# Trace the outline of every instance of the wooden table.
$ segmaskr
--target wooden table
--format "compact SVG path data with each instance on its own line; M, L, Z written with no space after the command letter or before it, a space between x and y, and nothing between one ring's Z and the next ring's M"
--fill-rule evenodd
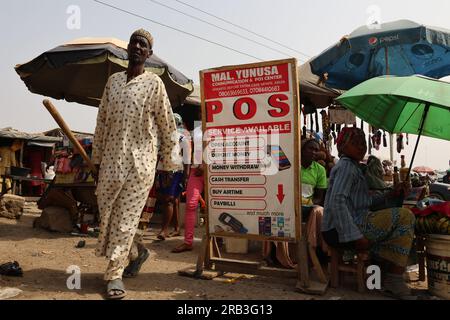
M47 184L51 184L54 180L40 178L32 177L10 175L9 175L4 174L6 175L2 175L2 190L0 194L0 198L1 197L9 191L14 190L17 182L28 181L33 181L42 182ZM12 182L12 184L10 188L6 188L6 179L10 179Z

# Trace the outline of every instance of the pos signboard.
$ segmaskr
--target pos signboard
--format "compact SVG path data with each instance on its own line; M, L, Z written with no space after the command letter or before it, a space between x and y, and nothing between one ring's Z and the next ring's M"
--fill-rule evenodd
M207 209L207 233L211 236L221 236L243 238L258 240L272 240L296 242L301 237L299 201L300 187L299 178L299 103L296 58L252 64L222 67L200 71L204 142L204 161L208 164L205 177Z

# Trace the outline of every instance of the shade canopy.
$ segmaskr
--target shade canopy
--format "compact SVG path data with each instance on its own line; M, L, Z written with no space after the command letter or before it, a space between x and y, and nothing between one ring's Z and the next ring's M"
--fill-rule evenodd
M28 88L31 92L58 99L64 99L70 102L75 102L92 106L98 106L107 80L111 74L126 70L128 65L127 42L112 38L81 38L55 48L44 53L27 63L16 65L15 69ZM179 71L161 59L154 53L145 63L145 69L158 75L164 82L172 106L177 106L183 103L186 98L193 90L193 82Z
M424 117L424 113L428 104L428 110L423 127L423 135L440 139L450 140L450 83L421 76L400 77L386 76L371 79L357 86L343 94L336 100L354 113L360 118L374 126L392 133L409 133L419 135L421 121Z
M397 21L360 27L310 61L312 72L320 77L328 87L347 90L364 81L382 75L389 75L406 76L419 74L438 79L450 74L450 31L442 28L428 26L408 20Z

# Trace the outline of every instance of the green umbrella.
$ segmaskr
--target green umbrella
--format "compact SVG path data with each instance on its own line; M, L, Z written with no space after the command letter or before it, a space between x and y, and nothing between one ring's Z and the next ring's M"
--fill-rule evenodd
M450 141L450 83L422 76L397 77L393 76L383 76L368 80L353 88L336 99L341 104L350 110L363 120L375 127L381 128L391 133L410 133L419 135L411 161L410 170L413 163L421 135L427 136Z

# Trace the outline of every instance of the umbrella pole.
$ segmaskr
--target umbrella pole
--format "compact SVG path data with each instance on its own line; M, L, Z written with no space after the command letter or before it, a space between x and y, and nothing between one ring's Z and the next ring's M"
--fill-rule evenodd
M415 147L411 160L409 168L407 177L409 177L413 164L417 150L418 146L423 130L423 129L427 115L429 111L430 105L430 103L426 103L423 116L421 122L419 130L419 134L417 139Z
M393 133L389 133L390 147L390 159L392 163L394 160L394 140L393 142L394 137ZM385 46L385 55L386 71L386 75L390 75L389 61L388 52L388 48L389 47Z

